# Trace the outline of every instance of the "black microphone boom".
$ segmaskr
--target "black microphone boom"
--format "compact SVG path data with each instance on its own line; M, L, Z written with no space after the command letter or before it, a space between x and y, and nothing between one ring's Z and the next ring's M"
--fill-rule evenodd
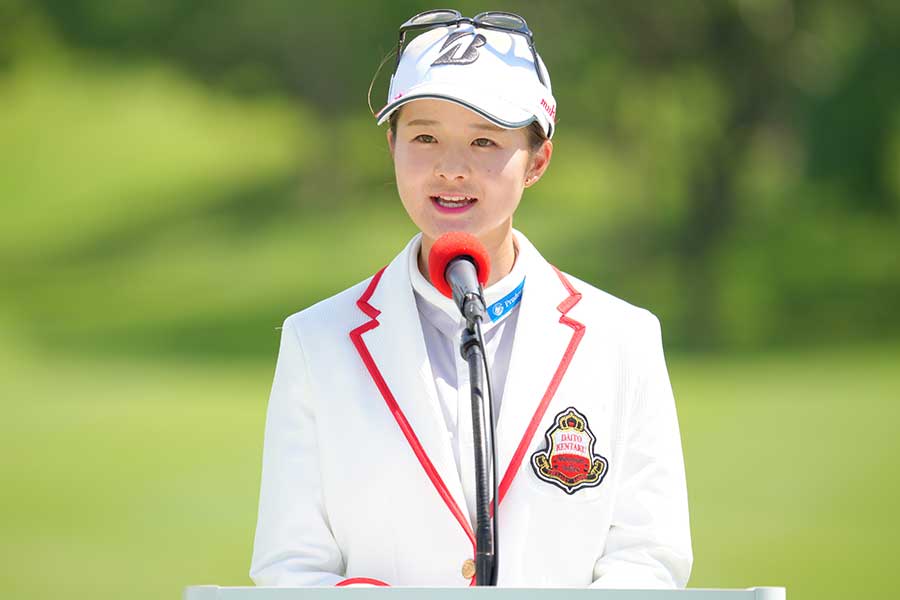
M482 289L478 279L478 270L473 260L468 255L461 255L451 260L445 270L445 279L452 292L453 299L468 323L462 335L460 352L469 365L471 393L476 481L476 585L496 586L498 571L497 567L496 460L496 446L494 442L494 420L492 406L492 393L481 328L481 324L487 316ZM492 501L494 509L493 518L490 508Z

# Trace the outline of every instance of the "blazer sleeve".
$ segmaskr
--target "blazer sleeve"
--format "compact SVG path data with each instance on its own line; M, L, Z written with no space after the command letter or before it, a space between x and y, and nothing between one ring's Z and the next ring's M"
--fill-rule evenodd
M258 519L250 575L256 585L275 586L294 586L333 585L343 579L339 574L344 572L342 555L330 528L323 500L315 423L315 402L312 396L307 366L294 316L284 322L276 369L267 412Z
M688 580L693 560L691 544L685 476L681 442L673 395L664 359L659 321L651 313L644 311L636 338L638 343L633 353L634 398L626 421L625 444L611 524L604 553L595 563L593 588L684 588Z

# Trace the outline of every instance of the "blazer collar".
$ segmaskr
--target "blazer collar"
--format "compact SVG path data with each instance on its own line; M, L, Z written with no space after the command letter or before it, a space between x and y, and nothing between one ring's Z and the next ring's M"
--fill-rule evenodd
M469 522L464 495L432 375L408 270L409 253L416 247L417 238L413 238L403 251L371 282L366 292L357 303L373 320L351 332L351 337L360 340L357 348L362 356L366 351L371 357L373 366L366 365L372 379L382 378L385 386L378 385L380 392L429 478L468 536L474 540ZM391 398L395 401L399 415L391 405ZM408 431L403 425L408 422Z
M585 331L584 325L566 315L580 300L581 296L564 275L546 261L525 237L517 232L521 256L528 262L527 281L520 305L514 341L497 426L498 473L501 477L498 493L500 502L523 466L530 458L529 450L545 413L562 382Z

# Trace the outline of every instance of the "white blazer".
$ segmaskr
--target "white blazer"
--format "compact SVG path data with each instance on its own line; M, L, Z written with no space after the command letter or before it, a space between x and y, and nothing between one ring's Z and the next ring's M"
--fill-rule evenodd
M267 416L258 522L250 576L258 585L285 586L334 585L348 578L371 577L392 585L465 586L472 582L461 574L464 561L474 558L474 536L445 423L438 402L408 271L411 244L374 277L286 319ZM675 407L663 355L659 324L655 316L556 270L519 234L518 243L536 256L528 270L496 435L499 457L499 586L683 587L689 577L692 561L684 467Z

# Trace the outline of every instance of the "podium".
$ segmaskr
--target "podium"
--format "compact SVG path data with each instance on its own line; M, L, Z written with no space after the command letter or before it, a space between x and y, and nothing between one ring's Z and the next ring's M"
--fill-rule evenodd
M757 587L746 589L623 590L615 590L580 588L506 588L484 587L452 588L402 587L331 587L309 588L255 587L224 587L205 585L185 588L183 600L460 600L464 598L470 600L786 600L786 590L782 587ZM476 595L485 598L474 599Z

